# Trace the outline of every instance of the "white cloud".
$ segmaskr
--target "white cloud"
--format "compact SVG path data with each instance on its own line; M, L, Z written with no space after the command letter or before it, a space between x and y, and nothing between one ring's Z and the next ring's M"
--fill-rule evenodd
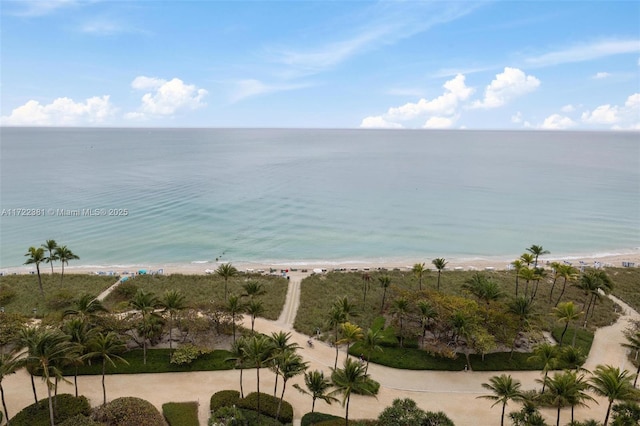
M522 113L518 111L516 114L512 115L511 120L512 123L520 123L523 121L522 114Z
M543 124L539 127L543 129L556 130L561 130L570 128L575 126L576 124L571 118L557 114L553 114L545 119Z
M521 70L516 68L505 67L503 73L497 74L495 79L486 87L483 101L477 101L472 104L472 108L495 108L503 105L513 99L531 92L540 87L540 82L535 76L527 75Z
M295 90L311 86L311 84L306 83L288 84L267 84L255 79L246 79L244 80L240 80L235 83L235 88L230 97L231 102L237 102L243 99L255 96L284 91Z
M581 62L618 54L640 52L640 42L635 38L630 40L601 41L588 44L583 44L570 47L565 49L547 53L539 56L526 59L526 63L530 66L542 67L547 66L551 66L559 64Z
M400 129L404 127L401 124L392 122L386 120L381 116L370 116L363 119L360 125L361 128L383 128Z
M575 111L576 107L573 105L569 104L564 106L561 108L561 111L565 113L569 113Z
M607 104L599 106L593 111L587 111L582 114L581 118L583 122L593 124L611 124L619 122L619 110L617 106L612 106Z
M423 128L428 129L438 129L451 128L456 121L458 117L449 117L435 116L429 118L424 125Z
M209 93L204 89L199 89L194 85L185 84L182 80L175 78L169 81L152 77L140 76L134 79L131 84L132 88L138 90L151 90L151 92L145 93L142 98L142 104L136 112L126 114L125 117L129 119L136 119L149 118L161 116L171 116L180 111L197 109L206 105L203 98Z
M598 125L599 124L610 125L616 129L636 129L640 127L640 93L634 93L628 97L623 106L617 105L605 104L597 107L591 111L582 112L581 119L583 123Z
M2 125L31 126L63 126L92 125L105 123L111 117L115 114L116 108L110 103L109 96L106 95L101 97L93 97L89 98L84 102L76 102L69 98L65 97L55 99L52 103L44 105L35 100L31 100L21 106L16 108L12 111L11 115L2 117Z
M31 1L20 1L8 2L2 7L6 7L9 3L13 6L17 6L19 9L13 12L8 12L11 14L27 17L35 17L47 15L54 12L59 9L72 6L80 5L81 3L76 0L33 0Z
M607 78L611 76L611 74L607 72L598 72L591 78L596 79L603 79Z

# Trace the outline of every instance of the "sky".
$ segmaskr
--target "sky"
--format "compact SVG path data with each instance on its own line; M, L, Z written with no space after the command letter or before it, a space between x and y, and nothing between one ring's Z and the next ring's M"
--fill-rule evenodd
M167 1L62 0L14 1L0 0L0 125L7 126L181 127L479 129L640 130L640 1L417 1L304 1Z

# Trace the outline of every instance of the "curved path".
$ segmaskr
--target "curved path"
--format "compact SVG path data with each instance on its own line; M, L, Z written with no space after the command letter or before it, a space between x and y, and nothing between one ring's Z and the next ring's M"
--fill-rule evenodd
M377 398L354 395L351 399L350 418L374 418L396 398L411 398L424 410L445 412L458 426L473 425L498 425L500 420L500 406L491 407L492 401L476 398L488 392L481 386L498 372L454 372L398 370L371 364L369 370L371 377L382 384ZM196 401L200 402L199 415L201 425L207 425L209 398L215 391L226 389L239 389L239 372L233 371L128 375L106 376L107 399L135 395L148 400L160 409L164 402ZM312 369L319 369L330 375L336 350L318 341L313 349L306 346L307 336L291 330L299 302L301 274L292 274L286 302L278 321L269 321L258 317L255 326L258 331L269 334L283 329L292 333L292 340L301 346L301 353ZM622 333L631 319L638 320L640 315L627 305L614 298L624 313L614 324L597 330L585 368L592 369L599 364L609 364L636 371L626 359L626 351L621 345L625 340ZM28 375L22 370L16 374L5 378L3 382L10 415L34 402ZM311 398L294 389L292 383L304 384L300 376L289 380L285 397L294 407L294 417L299 420L311 407ZM81 376L79 380L79 391L90 399L93 405L102 403L101 376ZM575 408L576 420L594 419L603 420L607 404L599 398L600 404L590 403L591 408ZM518 372L510 373L522 383L523 390L539 387L536 380L541 377L539 372ZM260 372L261 392L273 392L274 374L264 368ZM330 405L318 400L315 408L319 411L344 416L344 410L338 402ZM254 372L244 372L244 392L255 391L256 381ZM555 410L543 410L543 414L550 424L555 424ZM570 409L564 409L561 416L561 424L569 423ZM73 393L73 385L61 384L59 392ZM42 383L38 383L38 398L46 397L46 389ZM507 408L507 413L519 408L511 402ZM341 350L339 364L346 354ZM249 319L245 319L245 326L250 327Z

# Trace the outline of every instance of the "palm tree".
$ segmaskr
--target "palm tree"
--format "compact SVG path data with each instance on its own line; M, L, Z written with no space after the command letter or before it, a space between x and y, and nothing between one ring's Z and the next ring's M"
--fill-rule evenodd
M608 365L598 365L594 371L592 376L589 381L591 390L599 396L606 398L608 401L608 406L603 426L607 426L611 408L614 401L626 401L637 400L640 396L640 392L632 385L630 373L626 370L622 371L619 368Z
M185 301L186 299L184 295L178 290L172 289L174 290L167 290L159 301L159 307L161 307L165 313L168 313L169 317L169 326L168 324L169 332L170 358L173 353L172 342L173 342L172 333L175 320L179 312L187 308ZM234 337L235 339L235 332Z
M384 338L382 330L378 328L374 329L369 328L364 336L362 343L362 347L366 357L365 375L368 371L371 354L375 351L383 351L381 344Z
M558 270L559 275L563 280L563 286L560 295L556 301L554 306L557 306L565 292L567 282L572 282L578 279L579 273L578 269L570 265L566 264L561 264Z
M524 262L520 259L517 259L511 262L512 267L513 266L515 273L516 278L515 281L516 290L515 291L515 296L517 297L518 296L519 286L519 282L520 272L525 266Z
M429 328L429 324L431 320L437 317L437 311L428 301L424 300L419 300L417 306L419 311L422 333L421 341L423 346L427 329Z
M483 387L493 392L491 395L484 395L477 397L488 399L495 401L492 407L499 403L502 403L501 426L504 426L504 416L506 406L509 401L518 401L522 399L522 393L520 390L521 385L520 381L514 379L509 375L502 374L502 375L489 378L490 383L482 383Z
M331 381L336 389L331 393L332 395L340 393L343 395L342 405L346 407L345 418L345 426L349 424L348 420L350 396L353 392L363 395L374 395L370 389L368 383L368 375L364 372L364 367L360 362L354 361L350 358L346 358L342 369L334 369L331 376Z
M64 311L63 317L72 316L76 316L84 320L88 319L96 315L97 313L102 312L106 313L108 311L101 301L94 296L89 294L84 294L74 301L74 307Z
M435 266L438 271L437 288L438 291L440 291L440 287L441 273L443 271L446 266L448 262L443 258L437 258L432 260L432 264Z
M34 376L37 374L39 375L37 358L28 356L36 353L36 343L38 340L38 335L41 331L38 327L23 326L18 332L14 342L16 349L25 350L27 356L24 358L23 363L27 371L30 375L32 390L34 397L35 404L38 404L38 399L35 384Z
M592 270L585 273L581 276L579 287L588 295L588 305L582 310L585 310L585 319L583 324L583 328L586 328L590 312L592 316L595 310L596 301L600 299L602 294L608 295L613 290L613 283L606 273L601 270Z
M525 287L524 296L527 297L529 293L529 285L530 281L533 281L537 279L535 270L527 266L525 266L520 269L519 276L520 278L525 280Z
M290 343L291 333L282 331L273 332L270 337L272 343L271 364L271 368L274 372L276 376L273 395L276 396L278 380L281 370L280 370L282 359L285 353L289 351L294 351L300 348L300 347L296 342Z
M371 277L369 273L366 272L362 274L363 290L363 308L365 304L366 306L366 296L369 289L370 289Z
M528 267L530 267L532 263L536 262L535 261L535 256L531 253L524 253L520 256L520 260Z
M531 253L534 257L534 269L538 267L537 266L539 256L546 255L544 254L549 254L551 253L547 250L543 249L543 247L538 245L533 245L526 249L526 250Z
M569 395L569 403L571 407L571 422L574 423L574 409L576 406L587 407L586 401L596 401L590 395L585 392L590 388L583 374L578 375L578 371L566 371L563 373L569 376L570 390Z
M24 265L31 264L35 264L37 272L38 280L39 287L41 295L44 296L44 291L43 289L39 265L46 259L44 249L41 247L37 248L33 247L29 247L28 252L24 255L28 257L28 258Z
M417 263L413 265L412 271L413 273L419 281L419 290L422 290L422 282L424 273L428 270L425 267L425 263Z
M513 300L509 305L509 312L517 316L519 321L518 320L518 325L512 345L510 359L513 355L515 348L516 341L520 333L524 330L527 325L530 318L533 312L533 300L522 296L520 296Z
M342 323L346 321L346 316L340 307L333 305L329 311L328 315L327 320L329 327L333 328L334 332L334 338L333 345L334 343L336 353L334 365L334 370L337 366L338 352L338 339L339 327Z
M636 352L636 357L640 350L640 329L635 328L637 329L627 330L624 333L626 339L626 343L623 343L622 346ZM638 368L637 368L633 385L636 388L638 377L640 374L640 363L638 363Z
M276 419L279 418L281 408L286 388L286 384L288 380L296 376L305 372L308 367L308 363L303 361L302 357L294 352L296 350L287 350L281 358L279 365L280 374L282 375L283 385L281 395L276 414Z
M561 335L559 346L562 346L563 340L568 327L571 322L578 319L583 313L582 311L578 312L575 305L572 301L560 303L557 307L554 308L553 313L557 320L565 324L565 326Z
M128 364L128 363L125 359L118 355L126 350L126 346L114 332L103 333L101 332L96 335L92 340L89 346L91 350L84 356L89 359L96 359L102 361L102 378L103 400L103 405L107 404L105 380L106 368L107 363L111 364L114 368L116 365L116 361Z
M141 327L143 343L143 364L146 364L147 340L147 336L152 332L153 326L150 321L149 317L154 315L154 311L159 304L159 302L153 293L139 289L135 295L134 298L129 301L129 305L141 314L142 318L141 320L142 328Z
M572 380L570 374L562 373L556 373L551 377L545 377L544 384L547 388L546 392L542 395L548 404L557 408L557 417L556 426L559 426L561 409L571 404Z
M62 329L70 338L71 343L77 344L78 356L70 360L75 368L74 375L75 396L78 397L78 390L77 379L79 366L82 365L84 360L83 355L87 353L89 349L90 343L97 331L97 329L92 327L85 319L78 317L64 323Z
M491 301L496 301L504 295L498 284L494 281L488 278L483 274L479 273L475 273L471 278L466 280L462 287L471 293L477 298L485 303L487 316L490 304Z
M405 316L409 313L409 300L405 297L399 297L392 302L391 310L391 314L398 320L400 328L399 330L400 338L400 347L403 347L403 343L404 329L403 330L404 320Z
M565 364L566 368L574 368L576 371L581 370L587 371L579 367L585 362L587 357L583 352L582 349L574 346L565 346L559 353L559 360Z
M242 296L249 297L252 301L255 297L266 294L263 284L256 281L247 281L243 286L244 292Z
M542 268L536 268L538 267L534 268L533 269L534 273L533 278L534 283L535 281L535 285L531 298L534 299L537 294L538 289L540 281L544 279L547 275L546 271Z
M381 306L381 313L382 311L383 313L386 296L387 290L391 283L391 278L387 275L383 275L378 278L380 284L383 289L383 294Z
M64 266L71 260L76 260L81 259L76 255L69 249L68 249L66 245L62 246L57 246L54 252L56 257L61 263L61 282L62 284L64 273Z
M345 322L341 324L342 334L342 339L338 340L338 345L347 344L346 352L348 356L349 353L349 349L352 343L362 340L364 336L363 331L358 325L349 322Z
M343 297L337 297L333 304L333 306L338 308L344 315L346 321L350 320L352 316L353 317L359 316L356 310L356 305L350 302L347 296Z
M4 390L2 383L4 377L15 373L21 366L22 362L20 359L20 355L15 351L7 353L0 353L0 396L4 412L4 417L9 421L9 415L5 399L5 395ZM0 422L2 421L0 417Z
M246 307L246 313L251 316L251 329L252 335L254 332L254 326L256 317L264 313L264 306L262 302L258 300L250 300Z
M314 411L316 399L320 399L324 401L329 405L333 402L338 400L327 393L327 392L331 386L329 379L325 377L323 371L315 370L304 374L305 385L309 391L304 390L297 384L292 385L301 392L312 397L312 414Z
M235 343L236 329L236 321L239 314L244 310L244 306L240 303L240 297L232 293L226 301L225 310L231 315L232 319L232 330L233 340ZM242 319L241 314L238 320Z
M231 356L226 359L226 361L235 361L236 368L240 368L240 390L241 398L244 398L243 385L243 370L248 359L245 349L246 342L245 338L241 336L236 341L231 344L230 352Z
M262 335L255 335L246 340L246 345L244 345L243 349L245 353L247 361L247 365L251 365L256 368L257 388L257 406L258 418L260 415L260 369L266 366L267 363L271 360L273 348L272 340L266 336Z
M57 247L57 244L55 240L51 239L52 240L46 240L46 242L40 246L45 250L48 251L48 255L45 259L45 262L50 264L51 268L51 273L53 276L53 262L59 260L54 252Z
M225 302L227 299L227 293L228 279L236 276L238 272L236 268L229 263L225 263L220 265L215 271L217 275L224 278L225 288L224 286Z
M538 363L542 364L542 371L544 375L543 380L540 382L543 384L542 393L544 393L549 370L553 369L557 365L558 352L557 347L547 342L536 345L533 351L533 355L527 359L528 362L533 363Z

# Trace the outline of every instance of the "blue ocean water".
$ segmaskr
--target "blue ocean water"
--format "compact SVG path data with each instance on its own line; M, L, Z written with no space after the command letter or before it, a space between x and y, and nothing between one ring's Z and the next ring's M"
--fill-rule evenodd
M75 265L173 264L222 260L234 262L281 263L373 261L380 262L441 257L473 258L517 255L532 244L542 245L554 254L615 253L640 247L640 135L636 132L443 131L268 129L105 129L83 128L3 128L0 132L0 268L21 266L28 247L52 238L70 248L82 258ZM16 215L15 209L42 209L38 216Z

